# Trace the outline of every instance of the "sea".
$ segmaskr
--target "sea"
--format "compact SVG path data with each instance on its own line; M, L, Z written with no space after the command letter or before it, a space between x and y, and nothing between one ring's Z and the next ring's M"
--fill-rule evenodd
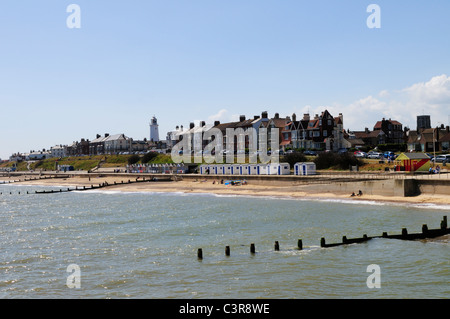
M424 223L429 229L440 228L440 222L450 211L450 205L414 204L365 201L302 198L298 199L256 196L231 196L208 194L162 193L125 193L105 190L44 194L35 194L36 190L59 190L59 187L10 185L0 185L0 298L5 299L241 299L445 299L450 298L450 245L449 236L425 240L410 241L382 238L375 238L363 243L324 248L319 244L323 237L327 243L342 242L342 237L380 236L383 232L399 235L404 227L411 233L420 232ZM225 254L226 245L230 250L230 255ZM254 243L255 254L249 250ZM275 250L275 242L279 243L279 250ZM204 258L198 258L199 248ZM301 239L302 249L297 246Z

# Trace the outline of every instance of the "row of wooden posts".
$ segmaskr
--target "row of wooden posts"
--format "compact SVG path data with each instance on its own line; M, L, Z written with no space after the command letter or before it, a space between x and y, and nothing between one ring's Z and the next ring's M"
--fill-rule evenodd
M135 182L131 180L118 182L114 181L114 183L110 184L106 182L99 184L98 185L98 186L91 184L91 186L79 186L81 187L76 186L74 189L68 188L67 189L51 190L35 191L34 194L50 194L66 192L77 191L85 191L94 189L98 189L110 186L135 183L144 182L159 181L163 181L160 179L153 179L155 178L146 179L144 176L142 179L136 178ZM26 190L26 194L30 194L30 192ZM18 194L20 195L21 193L19 190ZM0 192L0 195L2 195L2 192ZM10 195L13 192L9 192Z
M324 237L321 238L320 246L323 248L333 247L357 243L362 243L374 238L386 238L390 239L413 240L425 239L430 238L434 238L450 234L450 230L447 225L447 216L444 216L440 224L440 228L436 229L428 229L428 227L425 223L422 227L422 232L409 234L406 228L403 228L401 234L393 235L388 235L386 231L380 236L375 236L369 237L365 234L360 238L355 238L349 239L344 235L341 243L337 243L327 244ZM199 260L203 260L203 249L199 248L197 251L197 256ZM297 246L298 251L303 249L303 244L302 239L298 239ZM250 254L256 254L255 244L251 242L250 249ZM279 241L275 241L274 248L275 251L279 251L280 249ZM225 255L230 257L230 246L225 246Z

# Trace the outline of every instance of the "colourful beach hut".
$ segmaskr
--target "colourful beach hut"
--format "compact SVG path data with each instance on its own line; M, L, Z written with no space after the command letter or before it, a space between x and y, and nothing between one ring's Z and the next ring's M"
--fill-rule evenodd
M402 153L395 159L396 171L407 171L411 172L420 171L425 172L430 170L431 164L430 158L424 153Z

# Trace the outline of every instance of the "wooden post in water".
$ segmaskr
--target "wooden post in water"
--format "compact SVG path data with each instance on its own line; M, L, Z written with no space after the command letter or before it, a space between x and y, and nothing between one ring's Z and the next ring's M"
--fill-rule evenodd
M387 232L383 232L382 236L383 238L387 238L388 237L388 233Z
M279 243L278 241L275 241L275 243L274 247L275 251L279 251L280 250Z
M203 253L201 248L199 248L197 252L197 256L199 260L202 260L203 258Z
M426 235L428 231L428 228L426 224L423 224L422 229L422 234Z
M302 249L303 244L302 246L302 240L300 239L298 239L297 247L299 250L303 250Z
M347 237L345 236L343 236L342 241L345 245L347 242Z
M320 245L321 243L321 247L325 247L326 243L325 244L325 239L323 236L321 239Z
M407 229L408 228L403 228L402 231L402 238L406 238L408 234Z
M230 246L226 246L225 249L225 254L226 256L230 256Z
M442 221L441 222L441 229L443 230L447 228L447 216L444 216Z
M256 244L252 243L251 242L250 249L251 254L255 254L255 245Z

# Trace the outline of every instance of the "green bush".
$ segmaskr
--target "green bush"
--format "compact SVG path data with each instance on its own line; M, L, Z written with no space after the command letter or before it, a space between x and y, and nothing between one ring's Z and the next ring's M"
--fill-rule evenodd
M131 165L135 164L140 161L140 156L138 155L133 155L129 157L128 160L128 164Z
M314 162L317 169L326 169L330 168L343 169L347 169L351 166L360 166L364 163L360 159L356 158L353 154L348 153L338 154L330 152L324 152L326 153L321 153L315 158Z
M143 157L142 156L141 163L145 163L144 164L149 162L158 156L158 153L156 152L150 152L146 153Z
M297 152L293 152L295 153L290 153L283 156L281 162L285 162L289 163L291 168L294 167L295 164L299 162L305 162L307 161L306 157L303 153Z

